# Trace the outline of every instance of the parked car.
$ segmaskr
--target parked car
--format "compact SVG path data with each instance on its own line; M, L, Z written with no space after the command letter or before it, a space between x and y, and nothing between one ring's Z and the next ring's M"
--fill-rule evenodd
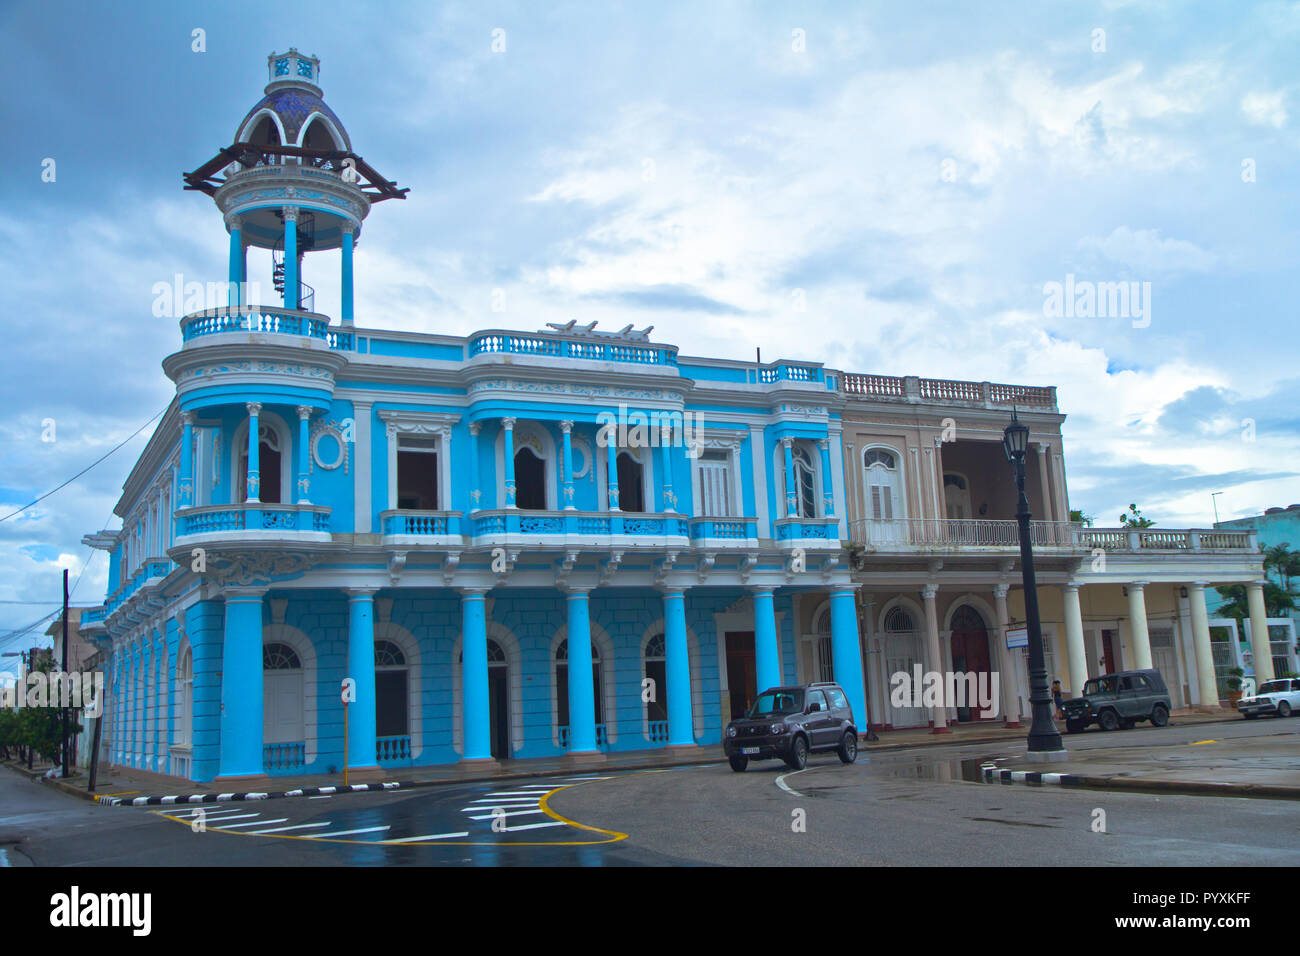
M1153 726L1164 726L1168 723L1172 700L1159 670L1147 669L1110 674L1085 681L1082 696L1064 701L1064 708L1067 732L1080 733L1095 722L1104 730L1129 729L1138 721L1149 720Z
M1237 707L1245 719L1253 719L1263 714L1275 715L1279 717L1287 717L1300 710L1300 679L1288 678L1280 678L1262 684L1254 696L1244 697L1237 702Z
M803 686L771 688L760 693L743 718L728 723L724 737L724 749L732 769L737 772L744 772L750 760L780 758L796 771L804 769L809 753L835 750L844 764L854 763L857 755L858 732L847 697L840 685L830 682L819 682Z

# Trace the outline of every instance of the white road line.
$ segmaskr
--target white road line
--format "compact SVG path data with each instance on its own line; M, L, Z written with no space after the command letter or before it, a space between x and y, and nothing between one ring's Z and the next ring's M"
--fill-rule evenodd
M794 774L805 772L802 770L798 771L792 771L778 776L775 781L776 785L788 793L797 796L804 796L802 793L793 789L784 782L786 777L796 775Z
M223 830L239 828L251 826L259 826L287 822L287 818L278 818L280 819L251 821L244 823L239 823L228 826L213 827L212 829Z
M538 814L545 812L540 809L533 809L531 810L520 810L507 812L499 815L506 818L523 815ZM492 819L498 815L495 814L482 815L472 816L468 819L475 820L487 820Z
M225 822L236 819L252 818L259 817L261 813L248 813L244 814L239 814L220 818L220 822L224 824Z
M232 814L237 814L243 812L246 808L235 808L207 810L200 808L178 812L173 815L189 818L196 818L201 815L206 819L226 817Z
M476 809L488 806L504 806L535 805L539 802L538 796L529 798L484 799L473 802Z
M491 809L501 809L507 812L513 812L525 809L540 806L536 800L523 803L506 804L498 803L489 803L482 805L462 808L461 812L471 813Z
M325 838L373 832L386 831L390 829L389 825L382 826L319 834L313 834L311 838Z
M319 799L330 799L333 797L330 795L318 795L314 796L310 796L308 799L316 800Z
M561 822L550 822L544 823L528 824L503 828L500 832L511 832L561 826L566 826Z
M396 844L409 843L427 840L457 838L469 836L468 832L455 832L412 837L382 841L384 844Z
M251 834L255 835L277 833L300 829L315 828L330 826L331 822L325 822L321 823L312 823L276 828L265 830L250 831ZM269 822L281 822L279 821L266 821Z
M515 791L493 792L486 795L490 797L508 797L531 796L536 795L526 790L522 790L520 791Z

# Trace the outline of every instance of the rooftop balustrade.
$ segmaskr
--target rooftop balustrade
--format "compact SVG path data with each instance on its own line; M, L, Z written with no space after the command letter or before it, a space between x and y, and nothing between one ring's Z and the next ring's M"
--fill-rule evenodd
M240 332L303 336L323 341L332 349L351 351L355 349L355 337L352 332L330 327L329 317L316 313L290 309L259 306L227 306L189 314L181 320L182 335L185 342L209 335Z
M916 403L928 402L937 404L966 403L1053 411L1057 409L1055 387L1039 387L968 381L920 378L913 376L893 376L844 373L842 377L842 390L849 397L867 400L906 401Z
M514 355L565 358L644 365L677 367L677 347L617 339L612 337L608 340L572 338L557 334L501 331L486 331L471 336L469 342L469 354L471 358L483 355Z

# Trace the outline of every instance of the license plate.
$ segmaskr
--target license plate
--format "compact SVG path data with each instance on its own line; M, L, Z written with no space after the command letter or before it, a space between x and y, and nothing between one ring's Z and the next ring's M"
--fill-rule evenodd
M756 755L760 752L758 747L747 747L740 750L743 755Z

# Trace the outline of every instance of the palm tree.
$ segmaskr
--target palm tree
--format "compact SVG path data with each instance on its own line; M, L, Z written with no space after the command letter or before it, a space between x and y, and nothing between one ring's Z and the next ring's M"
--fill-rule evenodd
M1291 592L1291 577L1300 576L1300 552L1291 551L1287 542L1264 548L1263 566L1266 572L1271 570L1277 574L1281 582L1283 591Z
M1242 585L1229 585L1216 588L1220 596L1225 599L1225 603L1219 608L1219 615L1236 619L1239 624L1249 616L1249 611L1246 588ZM1295 599L1276 584L1270 581L1263 584L1263 591L1266 614L1269 617L1281 617L1296 609Z

